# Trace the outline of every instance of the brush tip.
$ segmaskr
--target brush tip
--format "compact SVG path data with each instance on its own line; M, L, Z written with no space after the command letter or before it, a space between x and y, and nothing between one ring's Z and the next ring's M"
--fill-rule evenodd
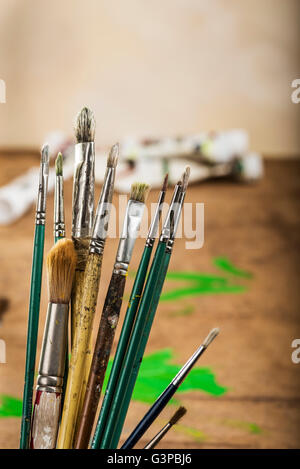
M56 159L55 164L56 175L58 176L62 176L63 174L63 156L61 152L59 152Z
M75 130L75 134L77 143L90 142L94 142L95 136L95 120L93 112L87 107L83 107L79 113L76 120Z
M133 200L143 203L146 201L148 194L150 190L150 186L148 184L142 183L133 183L131 187L130 199Z
M175 425L186 413L187 411L185 407L181 406L175 413L172 417L169 422L171 425Z
M60 240L52 247L47 256L47 270L48 276L49 298L51 303L68 304L70 300L73 280L77 259L76 252L72 240L65 238Z
M205 348L209 346L211 342L215 339L218 334L219 334L220 330L219 328L215 328L213 329L212 329L202 344Z
M187 166L182 176L182 188L183 192L185 192L187 188L190 175L190 168L191 167Z
M109 153L109 155L107 161L107 166L110 167L114 168L117 166L119 154L119 143L117 143L113 145Z
M49 145L50 144L46 143L42 146L41 153L42 159L42 163L49 163Z
M162 187L161 191L165 192L167 190L168 182L168 172L165 176Z

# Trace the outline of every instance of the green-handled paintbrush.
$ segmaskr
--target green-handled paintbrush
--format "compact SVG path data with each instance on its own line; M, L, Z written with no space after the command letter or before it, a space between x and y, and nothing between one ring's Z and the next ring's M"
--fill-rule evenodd
M105 426L111 404L124 358L139 304L143 289L147 272L150 259L159 225L159 221L161 216L162 207L167 189L168 175L166 175L164 179L163 185L159 195L155 211L147 237L144 249L135 279L131 293L126 313L119 340L109 379L99 417L97 427L97 431L100 439Z
M46 203L48 183L49 167L49 147L47 144L42 147L41 156L38 195L36 213L34 241L30 292L26 355L25 374L21 428L20 445L20 449L28 449L29 445L31 424L32 407L33 387L35 370L36 352L39 320L40 300L43 261L45 230Z

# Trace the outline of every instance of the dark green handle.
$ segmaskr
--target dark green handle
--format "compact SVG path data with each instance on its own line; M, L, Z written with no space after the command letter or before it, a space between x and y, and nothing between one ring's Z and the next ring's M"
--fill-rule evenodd
M26 360L25 369L25 378L23 398L23 404L21 428L20 449L28 449L29 447L32 407L33 388L35 372L36 351L37 343L40 305L41 288L43 260L45 229L45 225L36 225L35 228L31 282L27 338Z
M109 412L115 389L120 372L135 318L143 288L151 255L153 246L145 246L132 289L120 337L117 348L108 382L103 402L97 424L94 437L94 441L97 446L101 440Z
M119 435L122 429L132 393L127 385L132 384L131 377L134 361L144 329L147 318L149 314L153 295L159 278L159 274L164 256L165 248L165 243L159 243L151 266L149 274L141 301L139 309L132 333L129 345L122 365L122 369L120 373L118 383L111 406L105 430L101 442L94 440L91 448L97 448L100 442L100 448L112 448L111 441L119 440ZM123 399L126 389L126 399ZM117 432L118 436L112 433ZM123 406L122 410L119 405Z

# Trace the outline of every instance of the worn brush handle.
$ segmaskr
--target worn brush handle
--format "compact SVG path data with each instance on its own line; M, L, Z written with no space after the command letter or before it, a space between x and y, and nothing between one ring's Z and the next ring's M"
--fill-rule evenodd
M44 246L45 226L43 225L36 225L35 230L33 254L32 267L28 322L27 339L25 374L24 390L23 395L23 403L21 429L20 449L27 449L29 446L31 422L33 388L35 369L36 353L38 330L40 303L41 288Z
M37 391L34 407L32 425L31 440L30 449L55 449L58 429L60 415L61 401L61 393L41 391Z
M99 417L95 434L97 434L100 442L109 413L111 404L124 358L136 315L140 300L144 285L148 267L153 247L153 245L149 246L145 246L135 279L131 293L121 333L109 378Z
M62 449L67 449L71 448L73 440L81 391L82 379L86 356L86 351L89 345L92 329L93 321L95 313L101 272L102 256L95 254L90 254L86 265L84 283L81 311L76 330L71 353L68 378L61 424L59 432L57 448Z
M126 275L119 273L113 273L111 279L105 301L101 318L89 376L78 433L75 444L75 449L80 449L87 448L99 402L107 366L119 318L120 312L126 280Z

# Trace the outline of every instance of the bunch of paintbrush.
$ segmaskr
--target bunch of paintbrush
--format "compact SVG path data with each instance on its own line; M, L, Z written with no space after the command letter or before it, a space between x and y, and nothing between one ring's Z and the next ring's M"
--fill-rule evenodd
M75 444L76 449L87 448L95 417L99 401L106 370L120 313L125 285L128 269L132 255L135 242L140 228L145 202L149 188L146 184L139 184L137 183L132 185L130 196L125 215L123 227L112 275L108 289L102 313L88 381L82 412L79 419L79 428Z
M136 318L132 328L131 333L127 347L114 388L109 390L110 395L105 397L98 421L92 444L92 448L116 448L121 434L133 390L139 369L150 332L152 324L157 307L173 249L174 241L180 217L189 177L189 168L187 168L183 175L182 179L176 184L170 206L163 227L159 242L149 273ZM105 403L106 399L109 404Z

